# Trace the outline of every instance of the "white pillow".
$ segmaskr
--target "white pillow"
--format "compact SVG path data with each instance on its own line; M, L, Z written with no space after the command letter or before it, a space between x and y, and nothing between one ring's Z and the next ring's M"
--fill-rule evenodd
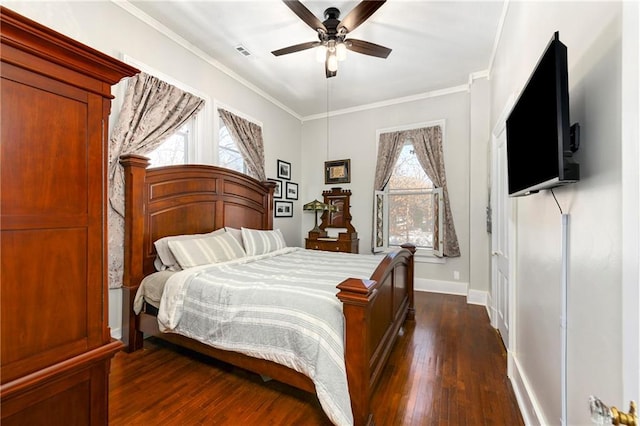
M244 249L242 234L241 229L229 227L224 227L224 228L228 234L229 233L237 239L240 244Z
M179 264L183 269L206 264L218 263L246 256L245 253L237 240L229 233L225 233L209 237L177 240L168 241L169 248Z
M168 243L170 241L185 240L197 238L203 238L222 234L226 232L224 228L219 229L209 233L199 234L194 234L170 236L161 238L155 241L154 244L158 256L154 264L158 271L166 270L175 271L179 271L181 267L169 248Z
M287 247L286 243L280 230L278 229L272 231L270 230L258 230L245 228L241 228L243 243L247 255L251 256L264 254Z

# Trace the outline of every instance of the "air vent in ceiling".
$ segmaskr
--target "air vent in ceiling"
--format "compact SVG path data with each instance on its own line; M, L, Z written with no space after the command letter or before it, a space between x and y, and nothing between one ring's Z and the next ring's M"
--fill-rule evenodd
M246 49L243 45L239 44L240 45L235 46L236 51L245 57L249 57L252 56L251 52Z

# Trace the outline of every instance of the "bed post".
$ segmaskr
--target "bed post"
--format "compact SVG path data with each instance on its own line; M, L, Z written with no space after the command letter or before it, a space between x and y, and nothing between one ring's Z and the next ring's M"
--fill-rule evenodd
M261 182L264 187L268 189L269 193L263 200L265 212L263 225L263 229L268 230L273 229L274 205L274 192L276 183L272 181L265 181Z
M133 311L133 301L137 290L144 275L143 270L143 249L145 217L143 211L144 192L147 186L143 185L147 167L149 163L148 158L131 154L120 157L120 164L124 167L125 183L125 230L124 253L122 337L126 352L131 352L142 348L143 340L143 334L139 331L136 323L138 318Z
M345 359L351 403L355 426L364 426L374 424L370 405L371 391L371 377L369 365L371 356L370 349L369 319L370 307L377 294L375 290L376 281L349 278L338 285L340 292L336 295L343 304L343 311L345 318L345 331L346 335L345 350Z
M414 254L416 250L414 244L404 244L401 249L389 253L378 266L369 280L350 278L339 284L337 297L343 304L343 312L345 319L345 361L354 422L356 426L372 425L371 397L376 384L385 366L399 331L406 319L415 319L413 287L414 271Z
M412 255L409 260L409 262L407 274L408 274L407 279L410 285L409 294L409 303L407 315L407 320L415 321L414 293L414 256L417 250L415 245L411 243L406 243L401 245L401 248L406 249L410 251Z

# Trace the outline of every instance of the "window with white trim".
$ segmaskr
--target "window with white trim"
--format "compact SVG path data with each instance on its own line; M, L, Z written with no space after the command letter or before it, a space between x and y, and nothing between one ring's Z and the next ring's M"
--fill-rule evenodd
M394 248L408 242L413 244L424 254L442 255L434 250L434 238L442 238L435 230L442 228L436 225L442 222L442 214L444 210L442 203L442 189L435 187L418 161L410 141L407 141L403 147L390 179L383 191L376 191L375 195L374 240L375 238L374 251L383 251ZM442 248L442 243L437 246Z

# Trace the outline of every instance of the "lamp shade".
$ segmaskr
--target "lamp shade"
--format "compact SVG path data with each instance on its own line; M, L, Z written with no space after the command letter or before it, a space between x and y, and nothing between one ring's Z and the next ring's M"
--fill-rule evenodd
M321 211L328 210L330 206L317 200L314 200L314 201L307 203L303 206L303 210L308 211Z

